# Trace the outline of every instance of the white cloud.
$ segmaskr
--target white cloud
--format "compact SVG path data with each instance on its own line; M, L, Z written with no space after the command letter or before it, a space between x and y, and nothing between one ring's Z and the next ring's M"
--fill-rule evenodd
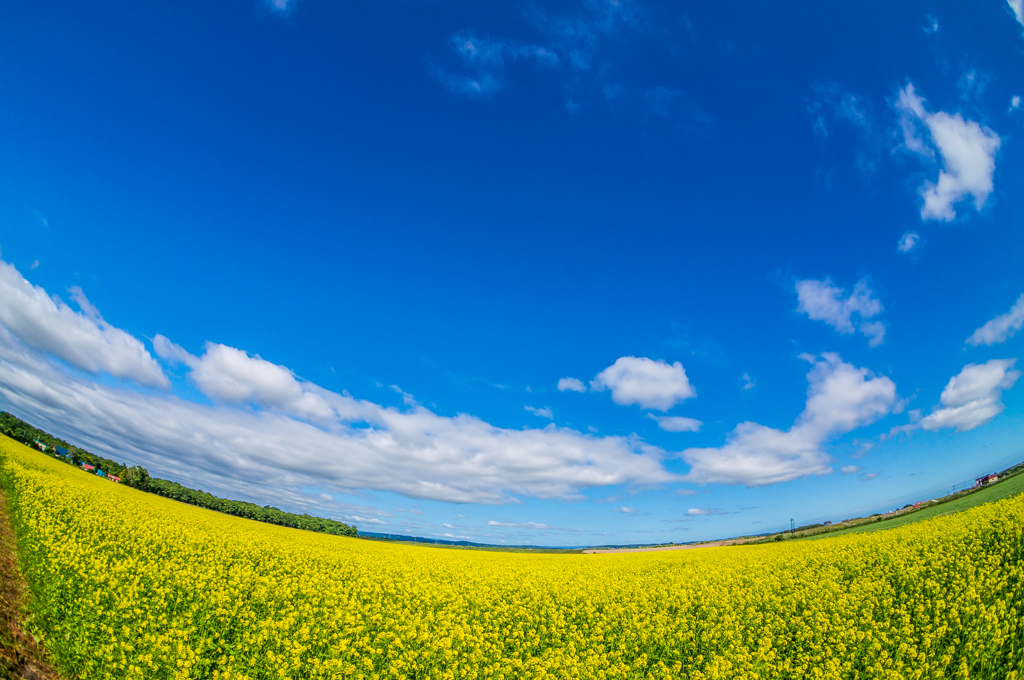
M878 473L866 473L860 477L860 481L865 482L870 481L875 478L879 476Z
M1007 0L1007 3L1013 14L1016 20L1024 26L1024 0Z
M30 264L28 268L31 270L35 270L39 267L40 263L38 259L36 259Z
M929 35L937 33L940 29L940 25L938 19L932 15L926 15L927 25L923 29L924 32Z
M154 394L91 380L52 361L46 343L31 345L11 328L24 329L22 293L8 285L0 297L0 404L33 423L100 454L149 468L155 474L224 495L266 501L301 498L301 488L317 488L318 492L390 491L410 497L454 502L511 503L517 494L546 498L579 498L581 489L611 485L671 483L681 478L662 467L665 452L634 437L596 437L552 424L543 429L505 430L467 414L444 418L419 405L398 410L329 391L295 377L291 371L237 349L210 343L203 357L194 357L166 340L157 344L165 354L189 365L197 386L218 397L214 405L199 404L168 394ZM74 329L89 318L54 306L42 317L51 327ZM18 272L0 262L0 286ZM103 337L122 335L123 331L106 326ZM51 303L41 289L29 292Z
M377 518L371 517L365 517L357 515L346 515L344 518L352 522L363 523L368 523L380 525L387 525L387 523Z
M714 509L700 508L691 508L686 511L686 515L691 516L705 516L718 514Z
M661 429L672 432L697 432L703 424L701 421L692 418L673 416L660 416L650 413L647 417L656 421Z
M1011 103L1007 113L1011 113L1021 109L1021 96L1016 95L1011 98ZM1024 0L1021 1L1024 2Z
M751 487L765 486L806 476L826 474L832 471L828 464L831 457L821 449L829 438L871 423L890 412L896 403L896 386L889 378L874 376L866 369L842 362L838 354L826 353L817 357L802 355L814 365L808 375L809 384L808 397L804 411L789 430L783 431L751 422L740 423L729 436L724 446L716 448L693 448L683 451L682 458L692 466L685 479L698 483L742 484Z
M969 364L956 376L950 379L940 397L942 407L920 420L917 424L924 429L954 428L958 431L966 431L974 429L989 422L1006 408L1001 401L1002 391L1011 388L1022 373L1012 368L1017 359L992 360L982 364Z
M523 408L529 412L537 416L549 419L553 419L553 415L552 410L548 407L539 408L527 405Z
M919 244L920 236L917 232L905 232L901 237L898 243L898 251L904 253L911 251Z
M635 513L637 509L635 507L623 506L619 506L621 507L614 508L613 511L618 512L625 514L631 514Z
M748 373L744 373L742 376L744 383L741 389L744 391L750 390L756 387L756 381L750 377Z
M976 330L966 342L975 346L982 344L987 345L1002 343L1014 335L1024 327L1024 294L1022 294L1007 313L997 316Z
M582 381L576 378L571 377L567 377L559 380L557 384L557 389L561 391L567 391L584 392L586 391L586 387Z
M869 338L869 346L874 347L879 345L884 341L885 327L883 323L865 321L884 311L882 305L864 279L858 282L847 297L845 289L835 286L830 279L821 280L805 280L797 281L795 286L798 297L798 312L806 313L810 319L823 321L844 334L852 333L856 329ZM853 314L859 315L860 322L855 324Z
M697 395L679 361L671 365L664 361L657 361L644 357L627 356L618 358L615 363L599 373L591 383L592 389L596 391L611 389L613 402L622 405L637 404L646 409L669 410L677 403Z
M862 468L858 466L852 465L842 466L841 470L842 474L846 475L853 474L859 472Z
M493 527L510 528L520 528L542 530L552 529L552 527L542 523L528 522L522 523L506 522L492 521L488 521L488 525Z
M688 496L697 495L697 491L692 489L688 489L682 488L684 489L678 489L673 492L674 494L679 495Z
M895 107L899 114L905 148L932 161L936 160L936 150L942 159L937 182L927 181L919 188L924 201L920 216L924 220L952 221L956 216L954 206L969 196L973 197L976 211L982 209L993 189L993 176L995 168L995 155L1001 144L999 135L974 121L966 121L961 114L951 114L944 112L931 113L925 107L924 99L916 94L913 84L909 84L899 92Z
M207 342L202 357L195 357L163 336L158 334L154 339L154 351L165 360L186 365L191 369L190 378L202 392L212 399L228 404L251 404L273 409L290 415L321 421L329 420L339 416L327 401L330 393L308 382L299 380L289 369L225 345Z
M13 265L0 260L0 323L24 343L34 349L50 353L76 368L92 373L106 373L116 378L131 380L145 386L165 388L169 387L169 382L156 361L149 353L140 340L106 322L78 286L71 288L71 295L82 311L76 312L60 299L48 296L43 289L28 282Z

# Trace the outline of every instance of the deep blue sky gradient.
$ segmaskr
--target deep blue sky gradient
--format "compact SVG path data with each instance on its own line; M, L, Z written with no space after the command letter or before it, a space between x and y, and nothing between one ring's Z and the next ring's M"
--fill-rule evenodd
M556 17L596 18L600 12L580 2L332 2L300 0L283 13L255 0L204 3L9 2L0 7L0 243L3 258L53 295L79 284L109 322L142 339L163 334L198 355L206 340L244 349L328 389L396 407L395 383L439 415L471 414L502 428L544 427L523 405L550 406L558 426L639 437L669 451L716 445L742 420L787 429L804 407L807 365L797 355L830 351L893 380L910 408L931 409L947 381L968 363L1019 356L1023 335L989 348L963 345L973 330L1009 308L1024 290L1023 111L1007 111L1012 96L1024 94L1024 38L1005 2L691 3L637 2L631 20L599 34L589 72L506 59L498 91L471 97L447 89L437 74L472 75L455 53L452 35L463 33L526 44L550 44ZM622 496L637 516L609 512L610 503L535 500L499 508L420 501L424 525L394 531L436 536L440 522L532 521L608 533L608 541L688 540L774 528L919 498L1023 456L1024 387L1004 393L1006 412L969 433L917 432L852 459L855 446L908 421L898 413L828 444L837 472L758 489L708 484L698 497L675 497L669 489L590 489L588 497ZM910 81L934 111L959 112L1000 134L993 192L981 212L962 202L954 223L922 222L917 187L936 172L900 149L895 96ZM557 392L559 377L589 379L623 355L682 362L698 396L671 411L706 423L699 433L665 433L636 406L616 406L605 393ZM886 343L875 348L796 312L795 280L827 278L848 289L865 276L885 308ZM816 87L833 86L861 97L871 118L870 135L831 116L826 138L814 132ZM697 518L685 533L660 531L690 506L739 514ZM560 544L601 541L523 531L521 541ZM649 90L677 90L666 116L651 108ZM377 491L362 501L387 510L410 500ZM923 244L907 255L895 243L907 230L920 233ZM852 462L880 475L867 483L837 470ZM179 371L174 393L206 401ZM961 81L972 69L984 87L965 92ZM669 459L667 469L686 473L686 463ZM757 382L743 391L744 372Z

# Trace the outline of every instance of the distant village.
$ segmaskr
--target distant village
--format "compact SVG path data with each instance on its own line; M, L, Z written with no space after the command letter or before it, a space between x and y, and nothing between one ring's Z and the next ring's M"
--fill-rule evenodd
M69 451L63 447L56 445L48 447L45 443L38 440L32 440L39 450L45 453L52 449L54 454L63 459L68 463L73 464L73 458ZM105 471L82 460L80 467L85 471L94 474L99 477L104 478L116 483L121 483L121 478L115 475L106 473Z

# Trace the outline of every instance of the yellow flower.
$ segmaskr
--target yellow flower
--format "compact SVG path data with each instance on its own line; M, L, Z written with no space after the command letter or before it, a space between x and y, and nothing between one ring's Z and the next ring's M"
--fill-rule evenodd
M25 575L33 589L33 621L62 675L91 679L233 678L237 680L391 678L689 678L694 679L839 678L1019 678L1024 670L1024 564L1024 498L1015 498L889 531L768 545L622 555L529 554L452 550L380 543L302 532L218 514L105 482L5 439L0 439L0 482L8 489Z

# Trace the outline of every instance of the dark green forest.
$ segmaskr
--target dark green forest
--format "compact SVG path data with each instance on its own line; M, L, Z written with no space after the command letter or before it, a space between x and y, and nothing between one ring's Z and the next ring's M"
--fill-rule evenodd
M37 448L36 441L44 444L48 455L76 466L87 463L107 474L119 477L125 484L144 491L200 507L257 521L321 533L353 537L359 535L355 527L333 520L304 514L300 515L283 511L271 506L262 506L242 501L223 499L203 491L189 488L175 482L150 476L147 470L140 466L129 466L86 451L33 426L9 413L0 411L0 433L28 446ZM58 446L68 451L68 457L58 455L54 449Z

